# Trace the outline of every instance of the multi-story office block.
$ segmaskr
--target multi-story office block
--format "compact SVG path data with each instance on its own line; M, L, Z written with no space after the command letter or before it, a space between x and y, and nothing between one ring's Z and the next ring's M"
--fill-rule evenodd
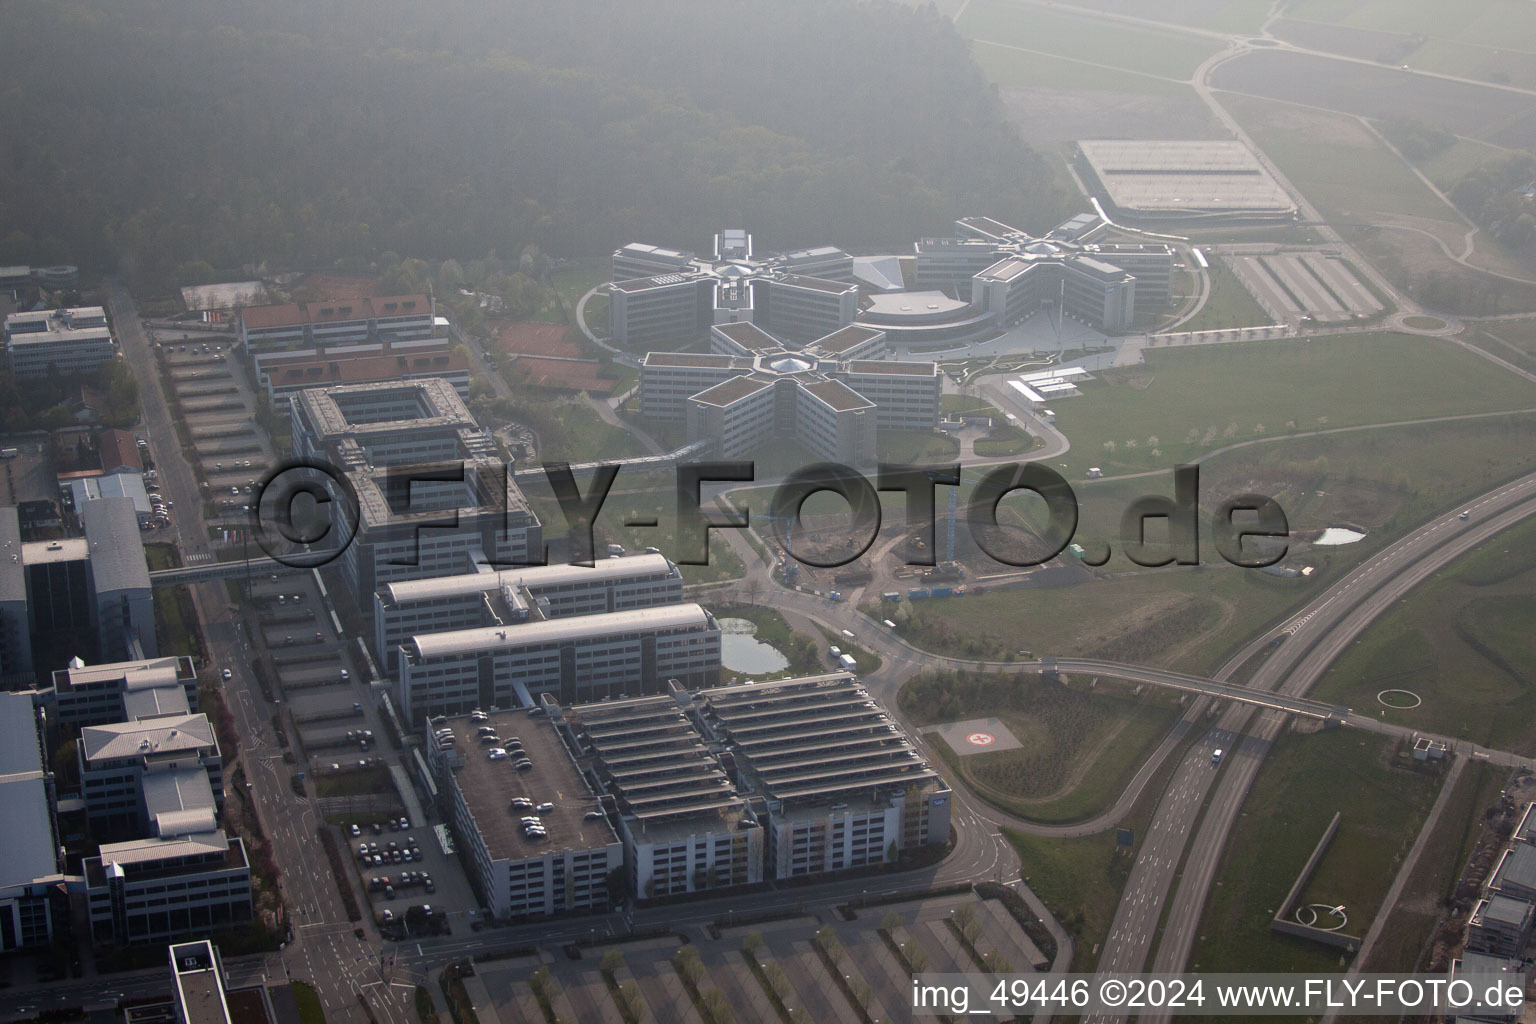
M768 285L765 327L791 343L805 344L834 332L852 323L858 311L858 288L850 282L832 281L796 275L788 275L771 280Z
M15 313L7 315L4 326L6 361L11 373L20 380L43 378L53 374L66 376L92 373L117 353L103 307L94 306Z
M189 822L203 824L208 831L223 804L223 761L212 725L204 714L191 714L83 727L77 750L86 815L95 823L136 829L139 833L162 834L181 832Z
M15 689L30 685L34 678L34 671L28 598L27 571L23 559L24 546L21 537L18 513L14 506L0 506L0 689Z
M4 857L0 859L0 952L47 947L52 938L56 913L67 913L67 907L54 896L63 880L58 835L53 812L54 793L52 775L47 771L41 725L32 693L4 692L0 694L0 817L8 833Z
M242 309L239 316L238 332L242 348L252 354L290 349L430 338L438 328L433 302L426 294L325 300L282 305L254 306Z
M306 389L295 394L291 407L292 443L296 457L324 462L346 470L370 467L416 464L495 456L495 447L451 385L439 378Z
M96 856L85 859L82 865L92 937L98 944L162 942L181 936L247 924L252 918L250 868L242 841L217 830L143 839L101 845Z
M88 666L77 657L64 669L54 671L51 701L57 721L64 725L85 726L137 721L174 716L186 716L198 710L197 674L192 661L189 657L168 656L160 658Z
M583 615L601 614L682 602L684 581L676 566L659 553L595 560L591 566L564 564L502 570L483 569L479 572L386 584L374 596L374 638L376 653L391 674L397 669L399 648L415 635Z
M719 677L720 629L713 616L696 604L656 606L617 612L416 635L399 649L400 706L407 721L417 721L424 715L456 713L478 707L530 706L545 692L566 703L658 692L673 678L692 686L713 686Z

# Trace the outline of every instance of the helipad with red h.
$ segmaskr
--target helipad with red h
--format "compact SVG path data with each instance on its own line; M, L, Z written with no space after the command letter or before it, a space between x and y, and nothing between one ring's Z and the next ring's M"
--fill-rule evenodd
M1023 746L999 718L984 718L946 724L927 731L931 734L936 733L960 756L1015 749Z

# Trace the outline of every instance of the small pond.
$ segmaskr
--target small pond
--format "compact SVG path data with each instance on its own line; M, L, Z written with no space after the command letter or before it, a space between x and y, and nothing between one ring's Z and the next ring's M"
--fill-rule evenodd
M733 618L719 619L722 632L722 645L721 658L723 667L730 671L747 675L758 675L782 671L790 667L787 658L774 647L755 638L756 626L748 620Z

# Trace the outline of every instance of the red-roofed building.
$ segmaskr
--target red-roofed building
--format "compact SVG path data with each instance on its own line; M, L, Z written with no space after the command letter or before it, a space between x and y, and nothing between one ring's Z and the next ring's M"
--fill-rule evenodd
M110 429L100 432L98 437L102 474L129 472L142 473L143 465L138 450L135 436L130 432L119 429Z
M270 400L286 402L301 389L321 386L439 378L449 383L463 400L468 399L470 372L468 360L446 339L432 341L374 345L329 350L323 349L286 353L270 353L256 358L257 372Z
M321 300L290 304L246 307L240 311L239 333L243 349L252 353L321 345L356 344L432 337L436 326L434 304L427 295L369 296Z

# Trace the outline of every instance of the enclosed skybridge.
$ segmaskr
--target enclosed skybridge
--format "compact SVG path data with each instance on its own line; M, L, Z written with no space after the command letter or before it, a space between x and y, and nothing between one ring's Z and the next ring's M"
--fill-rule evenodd
M249 573L253 577L259 574L277 574L282 575L306 573L312 571L310 566L292 566L262 556L250 558L249 562L243 559L210 563L154 571L149 573L151 585L156 588L195 584L220 580L244 578Z
M1147 667L1106 661L1065 658L1044 658L1038 664L1039 672L1105 676L1142 684L1196 693L1215 698L1226 699L1336 724L1345 724L1351 711L1347 708L1309 699Z

